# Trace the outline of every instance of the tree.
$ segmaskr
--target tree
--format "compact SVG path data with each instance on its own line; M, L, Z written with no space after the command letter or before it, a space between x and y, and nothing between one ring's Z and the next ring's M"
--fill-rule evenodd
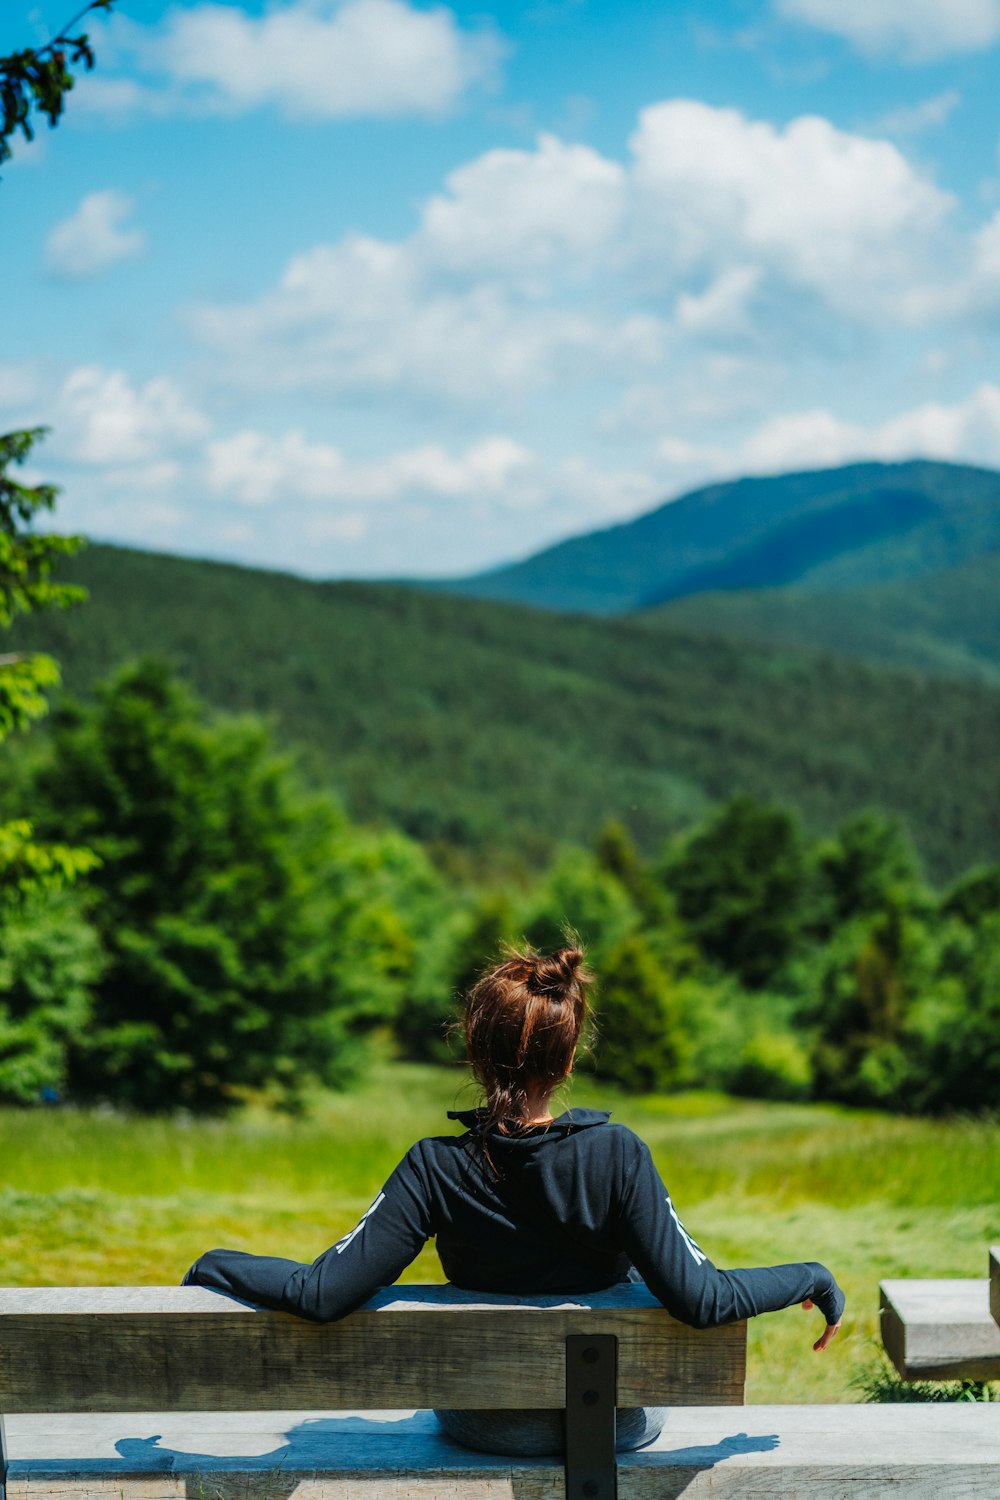
M1000 916L1000 865L977 866L961 876L944 896L941 907L943 915L956 917L970 927L976 928L987 919Z
M422 961L396 1022L396 1036L408 1057L426 1061L451 1061L455 1055L454 1028L465 996L488 963L501 960L503 944L516 940L517 927L513 904L505 890L490 890L480 894L465 907L452 905L451 913L442 912L422 950Z
M875 811L863 811L847 819L834 837L820 844L815 855L815 868L819 883L816 927L822 935L828 935L847 921L883 910L891 899L909 890L915 890L919 881L918 861L907 833L898 819Z
M705 956L736 975L750 988L764 987L793 953L802 933L806 868L805 852L797 823L789 812L743 795L732 798L670 856L662 873L676 900L678 912Z
M237 1102L246 1088L274 1085L292 1102L308 1081L342 1082L356 1058L357 996L365 986L343 979L354 908L334 888L344 817L331 801L302 794L286 760L273 753L266 727L252 720L207 721L198 704L161 663L146 661L122 670L87 708L64 707L54 722L52 761L37 780L47 822L92 845L102 860L92 879L93 919L103 950L103 971L93 990L93 1024L69 1046L69 1086L77 1098L105 1098L143 1110L217 1111ZM367 964L375 978L385 934L368 934L375 950Z
M46 429L34 428L0 435L0 629L7 629L16 615L47 607L65 607L84 598L85 591L51 579L57 559L74 554L81 544L81 538L35 533L32 522L39 512L53 508L58 491L53 485L24 486L7 473L11 465L21 465ZM110 12L116 0L91 0L41 48L27 48L0 58L0 166L12 156L11 139L19 133L30 142L34 135L32 116L37 109L54 128L63 114L66 97L74 85L73 68L92 69L95 59L87 34L73 30L90 12ZM90 851L53 843L43 847L34 841L31 821L20 819L0 825L0 896L31 896L34 892L68 883L96 863ZM46 691L59 684L58 666L43 654L0 656L0 740L46 713Z
M35 1103L42 1097L61 1097L67 1081L67 1058L72 1039L86 1031L92 1020L91 993L102 969L101 943L76 892L36 894L0 910L0 1101L23 1105Z
M634 933L625 938L608 956L603 966L597 1005L597 1031L593 1063L594 1072L632 1093L667 1089L678 1082L687 1049L683 1033L676 980L662 965L642 933Z
M603 867L595 856L582 853L567 853L558 858L546 873L540 886L528 903L523 922L524 936L531 945L545 952L563 946L569 931L579 937L593 966L600 971L607 954L639 925L639 915L627 892L616 877Z
M945 930L937 984L916 1003L911 1020L912 1040L910 1046L914 1084L908 1105L919 1110L995 1110L1000 1096L1000 915L994 909L971 930L962 923L954 923Z
M8 629L16 616L47 608L65 608L85 598L85 590L52 579L57 561L78 551L81 538L39 533L32 528L39 514L53 507L58 491L52 484L22 485L8 472L11 467L23 464L44 428L0 435L0 629ZM58 843L41 844L35 840L33 825L27 818L0 823L0 902L27 898L37 891L65 884L97 863L91 851ZM47 655L20 653L0 656L0 742L45 714L47 707L46 692L60 682L57 664Z
M817 1090L822 1096L859 1104L906 1108L912 1077L912 1060L909 1047L914 1005L937 988L938 946L926 916L909 899L888 899L880 912L850 921L836 933L824 955L815 1004L815 1040L814 1061Z
M86 33L70 34L89 12L111 11L115 0L91 0L41 48L26 48L0 59L0 104L4 113L0 129L0 165L12 155L10 140L18 132L29 141L33 139L32 113L37 111L47 117L51 128L57 124L64 110L66 96L74 86L73 68L82 66L89 71L94 65L94 54Z

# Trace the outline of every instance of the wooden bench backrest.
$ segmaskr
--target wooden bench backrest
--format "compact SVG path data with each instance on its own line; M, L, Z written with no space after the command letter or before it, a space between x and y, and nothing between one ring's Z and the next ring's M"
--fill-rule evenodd
M388 1288L341 1322L318 1326L284 1314L255 1309L202 1288L0 1288L0 1412L108 1412L326 1409L563 1407L566 1400L566 1335L614 1333L618 1339L618 1401L620 1405L734 1405L744 1401L746 1337L745 1323L699 1333L673 1320L644 1288L630 1285L587 1296L526 1299L462 1292L442 1286Z

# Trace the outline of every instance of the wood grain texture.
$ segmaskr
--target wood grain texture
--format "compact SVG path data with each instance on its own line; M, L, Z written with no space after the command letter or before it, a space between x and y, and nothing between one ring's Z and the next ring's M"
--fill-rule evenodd
M554 1460L514 1461L466 1452L442 1437L429 1413L288 1413L264 1418L263 1431L252 1414L220 1418L221 1430L214 1435L203 1416L195 1433L186 1415L86 1419L15 1417L10 1422L12 1457L7 1500L332 1500L539 1500L563 1500L561 1467ZM1000 1407L960 1404L937 1406L821 1406L682 1409L671 1413L661 1438L640 1453L619 1456L619 1500L785 1500L885 1500L995 1500L1000 1491Z
M1000 1328L991 1315L989 1281L956 1280L892 1280L880 1285L880 1310L883 1344L895 1368L904 1379L1000 1379Z
M990 1308L991 1315L996 1323L1000 1326L1000 1246L993 1246L989 1254Z
M571 1333L615 1333L619 1340L619 1405L739 1404L744 1400L746 1325L696 1332L673 1320L644 1288L627 1286L590 1297L530 1299L490 1297L434 1287L390 1289L338 1324L320 1325L250 1307L201 1288L0 1290L0 1410L24 1412L242 1410L440 1406L462 1408L562 1407L565 1403L565 1337Z

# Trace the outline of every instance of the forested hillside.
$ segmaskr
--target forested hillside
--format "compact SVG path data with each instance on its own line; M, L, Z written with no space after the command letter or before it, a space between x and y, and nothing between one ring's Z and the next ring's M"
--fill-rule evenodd
M858 807L875 806L904 817L933 878L944 879L995 853L1000 842L1000 693L982 684L938 680L783 647L749 646L665 624L661 616L587 620L380 584L315 584L275 574L94 545L68 571L91 589L90 603L66 616L32 618L10 635L11 645L50 649L62 663L67 689L80 695L125 658L153 651L170 659L213 707L270 714L284 743L302 747L311 779L336 789L356 818L387 820L424 841L461 850L477 872L545 859L559 843L590 842L609 817L621 819L647 853L717 800L743 790L797 807L815 829L829 829Z
M915 579L1000 549L1000 473L928 460L894 464L868 463L803 473L745 479L706 487L667 503L627 523L569 539L516 564L439 586L466 595L590 613L624 612L707 591L770 588L793 584L823 590L850 588L893 579Z
M742 640L805 645L865 659L915 667L936 673L968 677L1000 685L1000 550L915 580L903 579L851 590L767 589L705 593L676 600L649 613L651 619L658 615L667 628L712 632Z

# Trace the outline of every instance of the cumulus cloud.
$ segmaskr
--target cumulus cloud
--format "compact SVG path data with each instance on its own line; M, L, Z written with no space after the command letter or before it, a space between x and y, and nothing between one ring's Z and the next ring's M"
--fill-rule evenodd
M776 0L776 8L781 15L841 37L866 54L898 56L911 63L923 63L952 54L987 49L1000 38L1000 0Z
M702 293L684 292L678 297L676 307L676 320L678 328L686 332L729 335L747 330L749 323L747 302L759 285L762 273L760 266L735 266L723 271Z
M532 271L555 264L572 267L605 247L620 225L625 205L626 175L622 168L588 147L564 143L551 135L542 134L534 151L493 150L448 175L444 193L432 197L424 208L421 235L427 254L446 269L469 271Z
M824 407L785 412L770 418L729 448L692 444L668 435L658 447L663 462L701 476L728 474L775 473L791 469L828 467L863 459L898 461L919 457L1000 465L1000 386L986 381L958 402L926 402L869 425L843 419Z
M533 469L534 457L522 446L503 436L488 437L455 456L438 444L428 444L371 461L349 461L340 449L325 443L311 442L298 430L275 439L253 430L246 430L207 446L208 481L212 489L251 506L290 500L359 504L385 503L420 494L441 498L506 497L517 493L520 476Z
M352 517L375 509L392 512L400 503L419 504L422 499L447 500L467 510L472 505L516 512L568 504L601 514L630 512L653 497L650 478L634 471L603 471L572 456L548 461L504 434L490 435L455 453L440 443L425 444L368 460L349 459L336 445L310 441L300 430L273 437L252 429L206 444L207 481L213 493L254 508L305 500L329 516L347 506L348 530L357 526ZM334 519L321 524L331 534L344 535L343 523Z
M122 465L160 464L205 436L209 427L206 417L192 407L171 379L160 376L139 387L132 384L124 373L95 366L81 366L69 374L56 398L54 424L59 451L76 463L111 468ZM159 469L160 482L174 472Z
M140 76L86 80L83 90L89 109L121 114L141 109L160 114L171 110L241 112L263 106L275 107L288 117L322 119L440 115L454 109L473 86L494 82L505 47L493 31L461 29L453 12L443 6L421 10L403 0L296 0L272 5L257 17L234 5L206 4L170 10L159 29L144 27L122 16L107 25L110 59Z
M962 102L962 95L956 90L952 89L919 101L915 104L894 109L882 116L871 126L871 133L899 137L915 136L941 126Z
M648 315L602 316L588 308L548 306L500 279L473 279L470 284L443 283L420 245L394 245L353 235L335 246L320 246L291 260L278 286L253 303L235 307L202 307L193 311L190 323L198 337L224 361L225 380L266 389L315 389L365 395L398 393L419 406L443 402L461 407L491 403L518 404L535 391L561 381L575 384L600 372L640 367L659 360L663 335L662 321Z
M644 109L631 143L635 162L634 179L649 232L663 241L665 271L675 277L686 268L732 256L760 266L784 281L818 295L841 312L863 316L907 315L906 295L914 281L930 273L935 236L955 201L915 169L893 144L840 131L824 118L806 115L781 128L691 100L673 100Z
M785 352L811 322L813 338L830 340L829 327L919 325L954 309L965 274L959 235L950 225L955 202L892 143L846 132L815 116L794 120L783 129L693 101L676 99L642 111L625 166L587 148L542 135L533 150L490 151L454 171L424 205L411 235L392 241L354 234L293 256L276 286L244 304L193 308L190 324L227 380L238 385L381 397L394 393L411 404L517 405L541 390L606 378L635 381L699 344L727 339Z
M45 253L47 267L53 275L70 280L82 280L98 274L121 262L141 255L146 248L146 237L140 229L127 225L135 207L132 198L113 189L107 189L86 195L73 214L54 227L46 240Z

